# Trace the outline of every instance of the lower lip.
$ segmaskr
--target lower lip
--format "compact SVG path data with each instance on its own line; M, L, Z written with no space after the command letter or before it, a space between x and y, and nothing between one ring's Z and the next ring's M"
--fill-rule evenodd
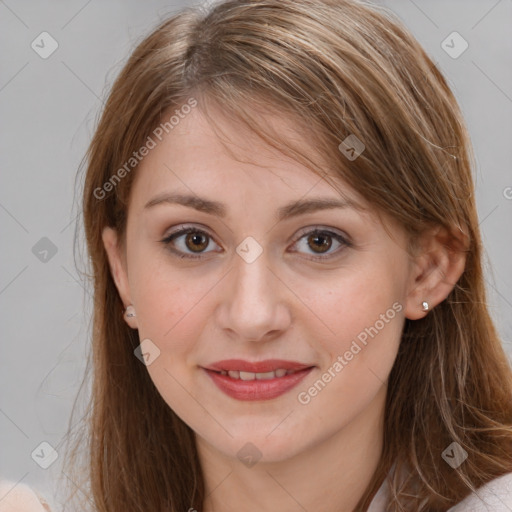
M311 371L313 367L295 372L291 374L266 380L258 380L244 381L240 379L234 379L211 370L204 369L219 389L229 396L235 399L247 401L266 400L275 398L283 394L298 385Z

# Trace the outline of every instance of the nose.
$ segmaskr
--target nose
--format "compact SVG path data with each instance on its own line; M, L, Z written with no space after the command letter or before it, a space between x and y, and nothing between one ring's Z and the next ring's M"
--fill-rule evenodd
M276 337L288 329L291 321L291 314L286 299L286 287L270 266L265 251L254 261L249 263L235 254L235 261L227 277L222 301L217 311L217 322L221 329L228 332L233 339L240 341L267 341Z

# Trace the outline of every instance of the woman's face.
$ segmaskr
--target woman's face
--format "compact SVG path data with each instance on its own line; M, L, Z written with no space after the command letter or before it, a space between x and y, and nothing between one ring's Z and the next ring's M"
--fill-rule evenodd
M132 190L128 214L126 253L115 251L115 231L105 229L104 240L123 302L134 306L137 317L126 320L139 331L143 353L147 353L147 372L167 404L211 447L229 457L252 456L268 461L284 460L328 439L362 416L383 407L387 379L397 353L411 279L411 267L403 232L392 223L388 224L392 239L372 211L355 208L369 206L345 184L342 195L309 169L264 145L247 131L230 125L219 117L215 120L229 139L229 148L236 151L237 159L223 145L197 107L185 116L156 145L141 161ZM315 208L312 200L344 202L341 207ZM277 117L269 118L276 130L291 130L290 125ZM164 199L173 195L183 196L188 206ZM225 376L208 369L214 368L235 371ZM250 366L268 360L281 360L267 365ZM185 228L192 232L170 237ZM281 374L295 367L295 373ZM225 360L244 360L229 364Z

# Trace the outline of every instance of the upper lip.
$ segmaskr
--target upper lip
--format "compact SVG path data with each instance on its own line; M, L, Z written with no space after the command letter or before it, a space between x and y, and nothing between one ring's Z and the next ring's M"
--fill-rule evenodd
M299 363L299 362L275 359L271 359L253 362L237 359L230 359L216 362L204 368L215 371L230 371L237 370L246 372L259 373L270 372L279 369L293 370L296 371L312 367L314 365Z

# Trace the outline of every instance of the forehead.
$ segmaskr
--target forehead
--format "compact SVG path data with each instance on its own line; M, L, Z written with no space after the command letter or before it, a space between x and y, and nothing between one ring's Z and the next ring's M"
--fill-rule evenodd
M336 175L327 169L327 163L315 151L308 140L295 129L293 122L281 116L266 115L264 120L269 129L269 133L275 133L302 150L311 158L318 162L315 171L262 140L251 129L227 118L217 111L208 112L207 117L200 108L196 107L180 119L178 123L162 135L160 140L154 137L155 145L143 159L137 169L132 191L133 202L139 204L150 196L171 190L200 195L207 192L209 196L223 197L228 200L233 194L244 195L248 198L255 194L279 196L318 195L348 199L363 204L362 199Z

